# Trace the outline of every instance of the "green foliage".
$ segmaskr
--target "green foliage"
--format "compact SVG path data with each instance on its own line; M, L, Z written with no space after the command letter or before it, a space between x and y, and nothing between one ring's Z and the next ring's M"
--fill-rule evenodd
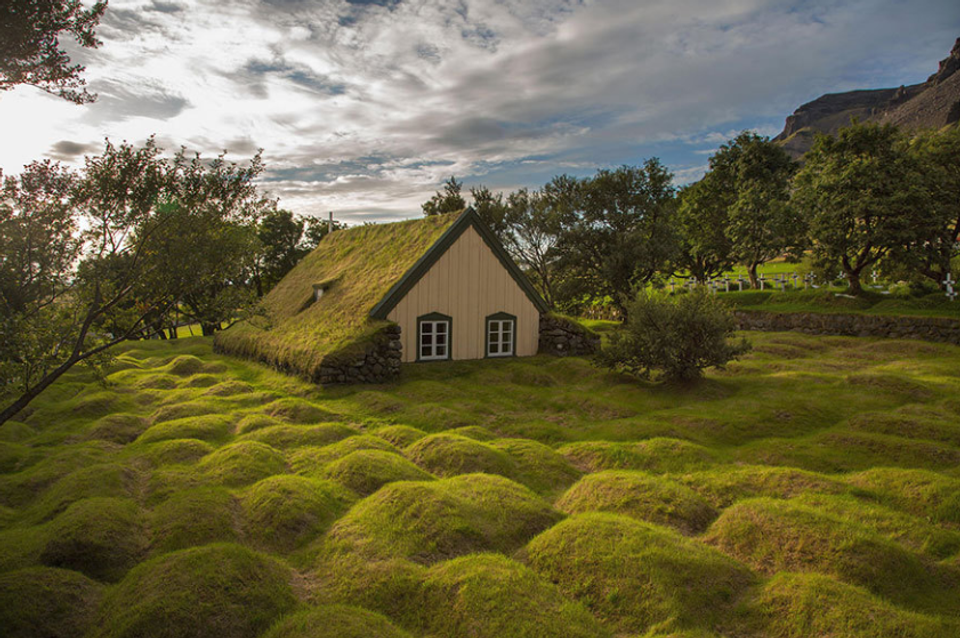
M733 242L727 232L730 220L730 193L722 189L718 178L709 173L703 179L681 189L679 193L676 220L680 248L676 260L678 268L687 272L698 281L704 281L722 274L731 268L735 262Z
M643 378L650 378L654 373L666 381L685 382L696 380L702 377L704 369L711 367L721 368L747 351L749 346L744 338L735 344L729 341L737 327L735 318L726 306L703 288L698 288L689 294L671 297L659 293L642 290L628 307L628 317L624 332L612 336L608 347L601 352L599 361L611 368L625 371Z
M341 605L329 605L304 610L284 618L261 637L264 638L410 638L410 634L396 627L381 615L360 608Z
M478 554L459 558L434 565L426 574L423 586L423 622L430 635L440 638L458 638L462 636L493 638L507 635L518 638L602 638L611 636L581 604L566 599L555 586L542 580L531 569L503 556L495 554Z
M79 47L96 48L101 44L94 32L108 4L104 1L88 6L67 0L57 0L50 2L39 2L28 0L14 0L4 3L0 9L0 91L9 90L19 85L32 86L77 104L82 104L94 101L97 95L86 92L86 80L81 76L85 68L80 64L70 65L70 57L60 44L65 36L71 36Z
M90 638L129 638L150 636L156 638L220 638L227 636L238 638L256 638L284 614L295 609L296 600L291 590L289 569L276 560L233 544L213 544L166 554L140 564L105 597L98 620L90 634Z
M95 619L96 610L102 597L102 586L81 574L70 570L42 567L37 567L8 572L0 575L0 625L3 629L3 635L9 638L36 638L40 636L52 638L67 638L84 635Z
M557 584L562 592L584 602L593 614L622 633L693 627L720 629L728 622L735 604L754 579L745 567L704 545L657 526L610 514L591 513L572 517L556 525L531 541L526 548L527 560L540 575Z
M423 215L430 216L441 215L463 211L466 207L466 203L461 194L463 183L456 180L455 176L451 176L448 180L444 182L442 192L438 191L433 197L422 205Z
M794 201L808 221L815 254L821 268L831 275L839 268L844 273L854 294L861 292L861 273L888 257L896 258L913 250L935 235L937 219L929 214L927 191L923 188L922 166L908 151L902 136L895 127L872 124L855 124L839 131L837 136L818 135L795 182Z
M578 514L586 512L609 512L628 516L635 519L672 527L683 533L694 534L704 531L717 516L716 510L694 491L673 481L641 472L604 471L587 475L572 487L557 501L556 506L559 510L569 514Z

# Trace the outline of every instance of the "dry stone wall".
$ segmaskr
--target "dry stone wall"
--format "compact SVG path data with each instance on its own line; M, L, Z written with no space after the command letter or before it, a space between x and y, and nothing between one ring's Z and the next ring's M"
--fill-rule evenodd
M553 315L541 315L540 322L539 353L557 356L585 356L594 354L600 350L600 337L582 326L566 318Z
M877 337L904 339L915 339L960 345L960 321L948 318L845 314L785 313L740 310L735 313L742 330L775 331L795 331L808 334L823 335Z
M323 361L320 367L318 382L323 385L349 383L381 383L393 380L399 376L401 360L401 330L399 325L392 324L387 326L368 343L364 351L349 355L342 353L335 353Z

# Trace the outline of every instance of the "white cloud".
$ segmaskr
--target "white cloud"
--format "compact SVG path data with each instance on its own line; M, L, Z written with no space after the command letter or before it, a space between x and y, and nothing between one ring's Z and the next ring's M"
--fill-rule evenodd
M790 3L777 0L469 0L409 0L370 2L291 0L112 0L100 32L103 48L76 53L101 101L79 108L23 87L0 96L0 164L6 172L42 155L70 158L69 150L101 146L103 138L141 140L152 134L174 147L183 144L210 155L228 147L236 160L263 146L271 174L265 185L289 208L305 213L369 211L375 218L415 214L440 181L452 174L496 188L542 184L544 176L567 171L583 173L659 153L673 166L680 182L696 178L705 152L748 128L775 136L783 117L801 103L829 91L922 80L948 51L960 25L960 8L937 0L820 0Z

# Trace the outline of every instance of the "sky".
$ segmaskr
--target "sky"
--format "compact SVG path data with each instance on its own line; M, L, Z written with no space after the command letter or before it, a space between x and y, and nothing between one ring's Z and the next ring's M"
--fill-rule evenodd
M141 143L153 134L170 155L182 146L209 158L227 150L227 159L246 162L260 147L267 167L260 185L284 207L301 215L334 216L349 223L420 217L422 204L453 174L468 187L484 185L498 192L540 187L557 174L585 175L658 156L674 173L677 185L698 180L718 146L745 128L774 137L794 108L825 93L923 82L960 37L960 1L944 0L112 0L97 32L103 45L95 51L68 45L74 61L85 65L89 88L100 96L95 104L77 106L27 86L0 93L0 169L10 175L30 161L50 158L75 166L102 150L105 141Z

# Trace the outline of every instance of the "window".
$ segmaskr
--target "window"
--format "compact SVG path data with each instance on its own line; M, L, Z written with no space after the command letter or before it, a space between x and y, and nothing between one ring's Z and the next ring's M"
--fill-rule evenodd
M438 313L432 313L418 318L418 344L417 361L445 360L450 358L451 338L451 318Z
M487 317L486 328L486 357L498 357L513 356L515 352L516 317L505 313L499 313Z

